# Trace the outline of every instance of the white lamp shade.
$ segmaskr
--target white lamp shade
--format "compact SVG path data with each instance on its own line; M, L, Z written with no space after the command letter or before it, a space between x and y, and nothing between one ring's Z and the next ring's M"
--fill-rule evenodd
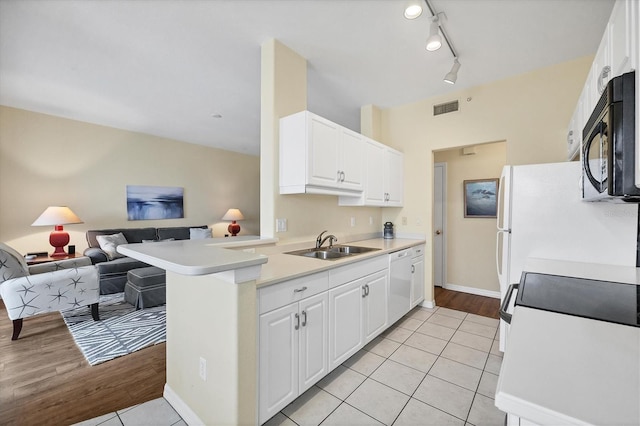
M222 218L222 220L231 220L233 221L244 220L244 217L241 211L238 209L230 208L232 209L228 209L228 210Z
M33 222L31 226L47 226L84 223L68 206L50 206Z
M416 1L411 1L413 2L409 3L405 9L404 14L405 18L410 20L418 18L422 13L423 10L420 4Z

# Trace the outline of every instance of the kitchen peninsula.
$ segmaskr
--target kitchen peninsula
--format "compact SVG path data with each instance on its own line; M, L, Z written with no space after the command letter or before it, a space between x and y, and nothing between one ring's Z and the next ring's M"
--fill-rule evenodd
M282 253L270 246L268 256L236 250L225 249L203 240L178 241L149 244L130 244L117 247L121 253L166 270L167 284L167 377L164 396L188 424L255 424L258 417L258 292L262 289L293 280L305 280L307 275L330 274L332 270L343 271L351 264L374 263L388 265L387 255L392 252L413 247L422 247L425 239L392 239L375 238L351 243L358 246L374 248L371 252L329 261Z

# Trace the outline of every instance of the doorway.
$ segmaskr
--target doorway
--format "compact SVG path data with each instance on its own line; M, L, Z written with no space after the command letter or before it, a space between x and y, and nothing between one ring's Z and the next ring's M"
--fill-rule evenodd
M434 166L434 230L433 240L434 264L434 286L443 287L446 282L446 240L445 236L446 232L446 178L447 174L446 169L446 163L435 163Z

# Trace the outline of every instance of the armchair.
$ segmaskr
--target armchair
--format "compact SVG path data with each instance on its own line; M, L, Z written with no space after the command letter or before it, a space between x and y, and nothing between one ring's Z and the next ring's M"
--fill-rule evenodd
M12 248L0 242L0 296L3 300L9 317L13 322L13 331L12 340L17 340L22 328L23 319L29 317L49 312L70 310L85 305L91 305L92 316L95 321L99 320L98 304L99 300L99 285L97 269L88 258L84 258L64 260L37 265L28 266L22 256Z

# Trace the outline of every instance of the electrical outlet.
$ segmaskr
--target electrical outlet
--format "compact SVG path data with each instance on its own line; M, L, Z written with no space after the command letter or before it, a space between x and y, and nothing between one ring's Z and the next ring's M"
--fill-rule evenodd
M356 225L356 219L355 217L351 217L350 220L350 225L351 227L355 227Z
M282 218L280 219L276 219L276 232L286 232L287 230L287 220L286 218Z
M199 374L200 378L204 381L206 381L206 359L205 359L202 357L200 357L199 362Z
M402 217L401 222L403 223L401 224L406 226L407 224L407 217Z

